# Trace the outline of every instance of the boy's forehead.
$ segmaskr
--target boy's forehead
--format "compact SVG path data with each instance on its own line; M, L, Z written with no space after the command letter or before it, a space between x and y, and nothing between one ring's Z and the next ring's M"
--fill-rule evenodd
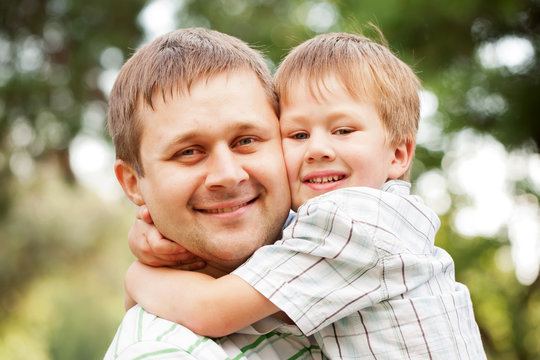
M373 101L373 96L372 92L367 91L366 86L352 86L351 82L344 78L340 73L334 72L318 74L309 75L305 73L297 75L294 80L289 82L289 87L285 89L280 95L280 102L284 105L290 105L294 102L300 100L298 96L300 94L308 95L314 100L319 103L323 103L331 101L335 95L341 95L346 94L353 99L361 101Z

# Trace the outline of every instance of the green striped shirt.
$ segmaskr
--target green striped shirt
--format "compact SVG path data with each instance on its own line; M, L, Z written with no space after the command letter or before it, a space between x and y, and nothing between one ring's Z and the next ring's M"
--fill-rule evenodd
M211 339L194 333L182 326L155 316L147 312L137 305L127 312L103 360L136 360L189 359L212 360L235 360L248 359L252 360L311 359L325 359L317 345L311 340L303 335L296 326L285 325L277 320L270 318L265 319L232 335L216 339Z

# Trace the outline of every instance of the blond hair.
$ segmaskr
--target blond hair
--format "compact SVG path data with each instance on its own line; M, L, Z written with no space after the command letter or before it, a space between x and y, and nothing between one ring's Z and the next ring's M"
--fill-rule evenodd
M143 104L153 109L153 96L161 93L164 101L175 92L181 95L187 94L193 84L202 80L206 80L220 73L246 69L253 71L261 82L269 102L278 114L279 106L274 89L270 72L261 54L237 38L212 30L201 28L190 28L173 31L162 36L141 48L123 65L112 89L109 100L108 128L114 144L117 158L125 161L134 168L139 176L144 176L144 170L140 158L140 143L143 121L138 114Z
M396 57L388 48L360 35L345 33L330 33L316 36L294 48L284 59L276 72L274 79L278 96L281 102L285 104L290 102L290 89L298 85L299 80L305 80L311 87L311 91L314 96L322 96L321 88L326 77L335 75L352 97L358 99L365 98L374 103L390 144L394 145L404 141L414 144L418 127L419 115L419 97L420 81L410 67Z

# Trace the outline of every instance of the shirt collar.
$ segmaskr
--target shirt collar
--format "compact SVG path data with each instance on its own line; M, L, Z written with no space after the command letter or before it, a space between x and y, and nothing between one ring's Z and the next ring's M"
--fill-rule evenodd
M383 191L396 194L396 195L405 196L410 194L411 185L409 182L401 180L390 180L383 184L381 188Z

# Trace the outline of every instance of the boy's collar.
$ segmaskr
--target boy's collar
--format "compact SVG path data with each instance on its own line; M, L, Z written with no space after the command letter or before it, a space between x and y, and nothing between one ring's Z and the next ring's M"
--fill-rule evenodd
M383 191L394 193L400 195L407 195L410 193L411 185L409 182L402 180L390 180L386 182L385 182L381 188L382 192Z

